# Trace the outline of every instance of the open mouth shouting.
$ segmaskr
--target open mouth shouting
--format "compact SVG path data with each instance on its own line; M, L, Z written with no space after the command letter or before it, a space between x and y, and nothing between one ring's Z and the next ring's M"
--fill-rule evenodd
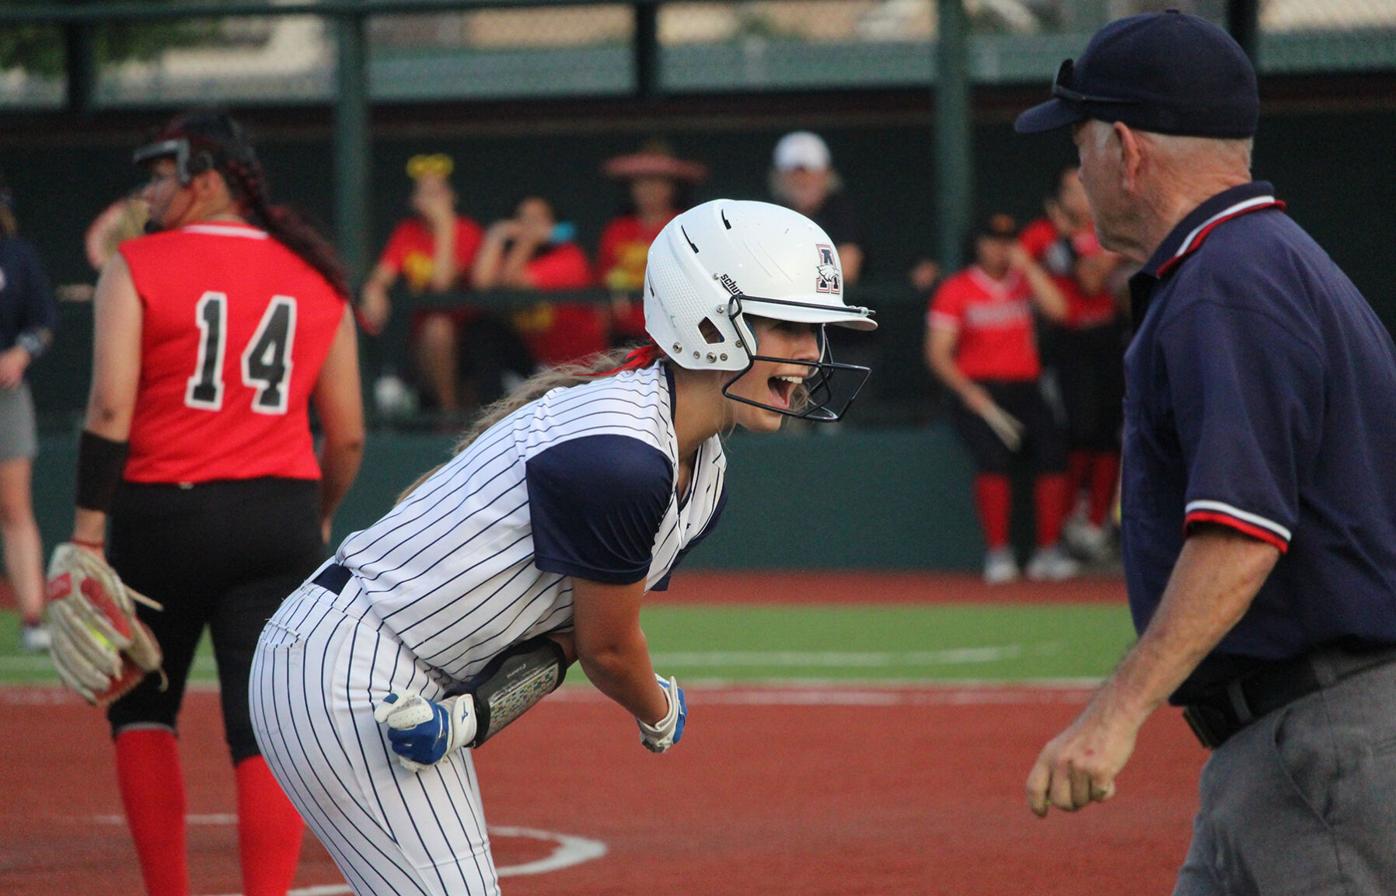
M797 391L803 384L806 376L802 374L781 374L768 377L768 388L772 398L771 404L785 410L790 410Z

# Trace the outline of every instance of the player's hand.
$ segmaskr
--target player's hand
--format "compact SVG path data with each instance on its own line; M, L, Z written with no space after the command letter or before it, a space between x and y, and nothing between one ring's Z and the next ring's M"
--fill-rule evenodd
M1051 806L1069 812L1078 810L1092 802L1103 802L1114 796L1116 777L1126 764L1133 751L1140 724L1109 711L1099 693L1074 722L1044 747L1027 778L1026 790L1029 807L1038 817L1045 817Z
M521 228L517 221L510 219L504 219L495 222L487 229L486 238L498 242L504 242L516 239L520 236Z
M398 762L409 771L415 773L440 761L473 739L477 730L473 699L467 694L437 702L423 697L415 691L392 691L375 707L374 717L377 722L388 726L388 740Z
M1019 242L1015 241L1010 246L1008 252L1009 264L1012 269L1021 271L1035 264L1031 255L1023 245Z
M652 752L662 753L679 742L683 734L686 718L686 702L683 690L672 677L667 680L656 674L656 679L666 698L668 710L665 716L653 725L637 719L643 745Z
M360 321L364 330L370 335L377 335L381 333L389 318L391 311L390 303L385 291L374 289L364 289L358 309Z
M0 353L0 388L7 389L16 388L22 381L24 373L31 360L29 353L26 349L20 346L15 346Z

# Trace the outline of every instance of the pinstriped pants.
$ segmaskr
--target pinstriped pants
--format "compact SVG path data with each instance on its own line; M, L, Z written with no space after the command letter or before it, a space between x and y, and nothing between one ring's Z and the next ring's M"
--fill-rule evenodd
M267 764L296 808L331 855L356 895L497 896L498 881L490 851L473 763L468 750L459 750L447 760L414 775L395 763L383 729L373 718L373 706L392 689L414 688L430 699L442 696L441 689L394 636L355 599L356 588L352 581L339 596L306 582L284 602L263 631L253 661L249 690L253 729Z

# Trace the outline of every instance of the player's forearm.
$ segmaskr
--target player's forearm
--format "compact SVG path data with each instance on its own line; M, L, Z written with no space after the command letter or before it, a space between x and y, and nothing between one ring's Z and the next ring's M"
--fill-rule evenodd
M579 660L584 672L595 687L640 720L652 724L663 718L668 710L668 703L662 691L657 685L654 670L642 635L637 639L600 648L583 649L578 645Z
M1187 538L1159 606L1142 636L1097 695L1103 707L1138 725L1171 695L1244 615L1278 559L1278 550L1267 544L1223 529L1205 529Z
M951 391L957 395L963 396L973 382L961 372L955 363L953 355L953 342L948 346L943 345L932 339L926 350L927 364L933 374Z
M327 440L321 451L319 460L321 472L321 520L331 518L354 480L361 464L363 452L363 437L347 438L334 442Z
M1068 305L1064 294L1041 266L1030 261L1023 266L1022 270L1032 290L1035 303L1043 315L1050 320L1059 322L1066 319L1068 312Z

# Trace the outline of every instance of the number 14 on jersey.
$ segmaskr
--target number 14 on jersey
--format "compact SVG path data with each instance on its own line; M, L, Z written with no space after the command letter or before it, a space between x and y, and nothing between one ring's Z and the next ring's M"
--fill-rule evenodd
M287 412L297 305L295 298L278 295L272 298L253 335L241 355L241 373L243 384L256 391L252 401L252 411L259 413L277 415ZM224 395L223 368L227 346L227 295L221 292L205 291L195 307L196 322L201 333L197 363L186 387L185 404L192 408L215 411L222 409Z

